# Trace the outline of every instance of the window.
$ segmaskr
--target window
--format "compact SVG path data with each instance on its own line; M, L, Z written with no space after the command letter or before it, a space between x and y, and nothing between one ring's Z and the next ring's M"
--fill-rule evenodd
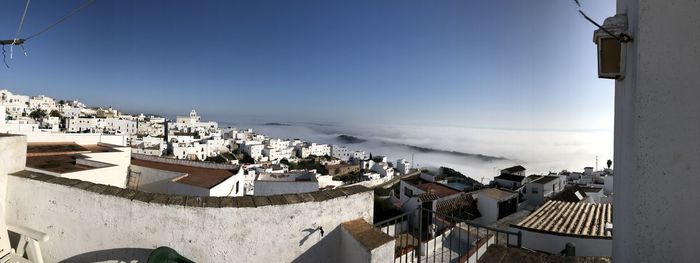
M537 188L533 188L531 189L533 194L538 194L538 189Z
M411 197L413 195L412 190L407 187L404 187L404 195L408 196L406 197Z
M237 194L239 193L240 185L239 186L240 182L236 182L236 184L235 189L236 189L235 193Z

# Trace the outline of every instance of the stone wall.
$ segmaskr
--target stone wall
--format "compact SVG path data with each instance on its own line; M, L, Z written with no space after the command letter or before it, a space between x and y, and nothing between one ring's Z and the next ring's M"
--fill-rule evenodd
M197 262L340 262L341 238L340 223L360 218L372 223L373 211L373 192L362 186L318 192L260 197L197 197L149 193L23 171L8 176L7 209L6 217L9 223L17 223L48 233L51 239L42 245L42 251L47 262L79 262L144 260L153 248L164 246L172 247L185 256Z

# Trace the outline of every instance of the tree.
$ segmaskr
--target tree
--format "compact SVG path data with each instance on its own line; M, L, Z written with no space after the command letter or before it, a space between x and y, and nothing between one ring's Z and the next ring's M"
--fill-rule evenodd
M36 121L39 121L45 118L47 115L46 111L42 109L36 109L29 114L29 118L30 117Z
M52 110L49 115L49 116L54 117L58 117L58 118L62 117L60 112L56 110Z
M611 166L612 165L612 161L611 160L607 160L607 166L609 170Z

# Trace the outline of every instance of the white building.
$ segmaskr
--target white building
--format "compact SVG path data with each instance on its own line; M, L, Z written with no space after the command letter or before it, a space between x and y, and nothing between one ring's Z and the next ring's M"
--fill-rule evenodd
M404 159L398 159L396 162L396 170L403 175L408 174L411 168L411 163L408 161Z
M524 186L523 193L528 203L532 206L538 206L546 201L546 199L563 190L566 184L566 176L554 176L550 175L546 176L538 176L534 175L536 176L527 177L531 180Z
M500 170L501 174L510 174L522 176L526 176L526 168L520 165L515 165L517 166L514 166Z
M133 134L137 134L138 130L138 126L137 121L133 120L132 116L121 116L117 117L108 118L104 119L105 123L103 132L115 134L123 134L128 135Z
M15 94L7 90L0 90L0 105L5 106L9 117L14 119L20 117L24 115L28 115L29 113L28 106L29 108L29 97L27 96Z
M101 133L103 128L105 124L105 118L85 117L75 117L67 119L66 124L66 131L73 133L82 133L86 132L93 133Z
M371 169L373 171L379 173L382 178L387 178L385 179L390 180L392 179L394 175L394 171L393 167L390 167L388 163L384 162L380 162L382 163L374 163L374 164Z
M309 148L309 153L310 155L319 156L331 156L331 146L326 144L320 144L312 143L308 146Z
M253 159L258 160L263 157L262 151L266 147L258 141L244 141L240 146L240 150L245 153L251 156Z
M519 188L526 183L526 176L517 174L503 173L498 176L494 177L494 182L497 186L514 190Z
M40 96L32 96L29 101L29 109L34 110L35 110L39 109L44 110L48 113L52 110L56 110L57 108L56 102L53 98L42 95L38 95Z
M351 152L347 147L340 145L331 145L331 156L340 160L347 161L352 157ZM316 155L319 156L321 155Z
M481 217L477 218L475 221L482 224L490 224L517 211L518 203L518 192L509 191L493 188L486 189L480 190L471 193L477 201L477 206Z

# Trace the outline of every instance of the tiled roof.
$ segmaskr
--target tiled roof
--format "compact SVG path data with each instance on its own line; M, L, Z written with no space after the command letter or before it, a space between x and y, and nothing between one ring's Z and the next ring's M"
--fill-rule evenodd
M466 219L472 219L477 218L481 216L476 205L476 203L471 194L463 194L458 197L446 200L439 201L436 205L436 210L439 215L457 215L465 213L471 217ZM463 216L458 218L464 218Z
M437 196L434 192L427 192L425 193L424 193L416 195L417 198L422 202L424 202L436 200L440 198L441 197Z
M606 224L612 223L612 204L595 204L576 202L549 201L527 217L527 218L519 223L511 226L520 229L553 234L580 237L612 239L612 232L605 229Z
M431 192L435 194L440 198L458 194L461 192L457 190L445 185L438 183L432 182L430 183L426 183L418 185L416 185L416 187L426 192Z

